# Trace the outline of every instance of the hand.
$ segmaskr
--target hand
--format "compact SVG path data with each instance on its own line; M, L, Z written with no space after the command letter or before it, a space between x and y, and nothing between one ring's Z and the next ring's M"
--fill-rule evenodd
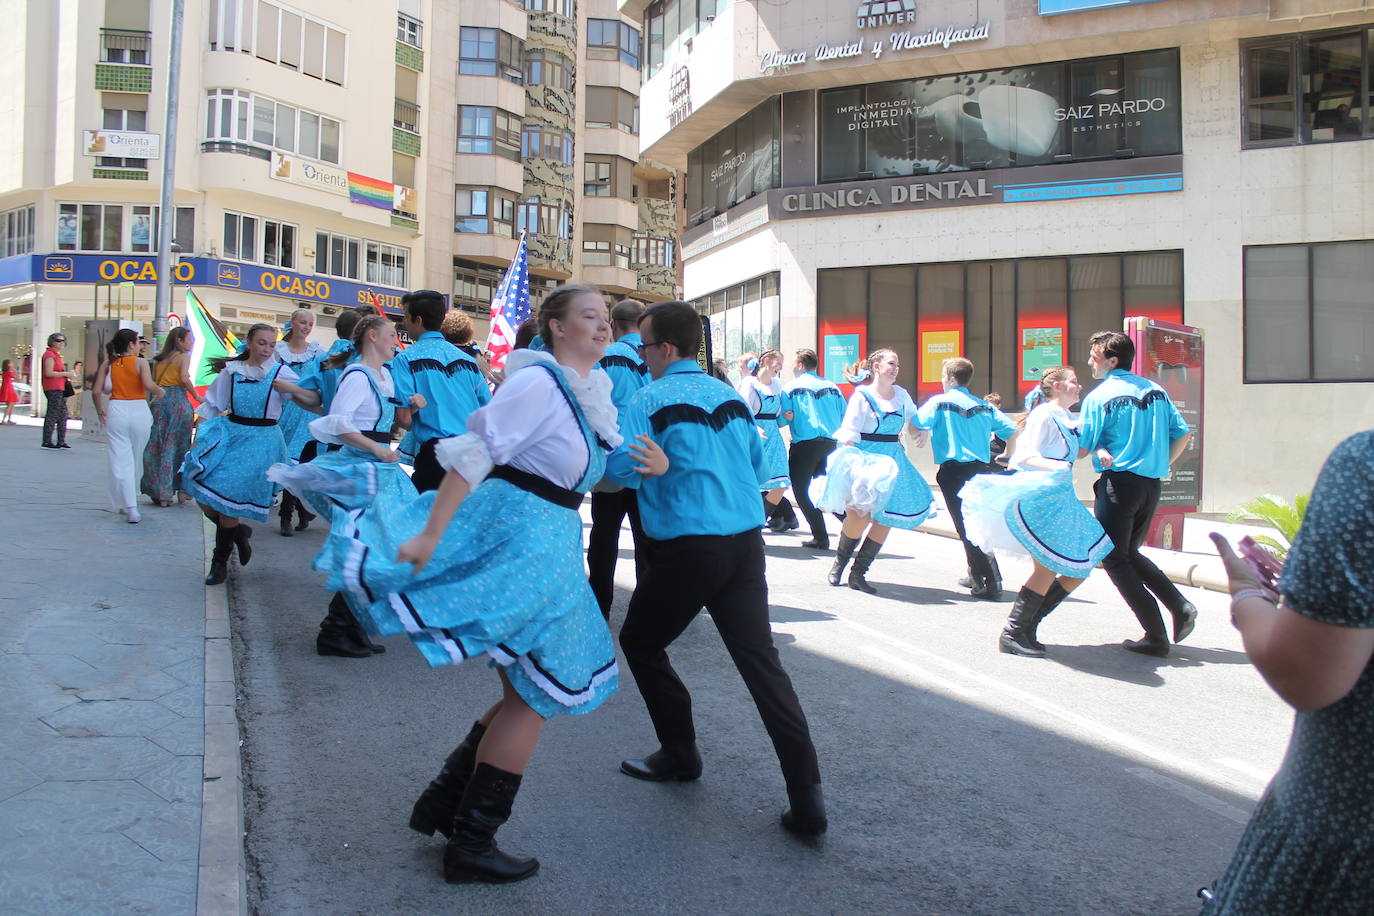
M914 447L923 448L929 444L930 434L928 430L913 427L912 436L912 440Z
M634 467L635 471L646 476L662 476L670 467L669 459L658 444L648 436L641 434L636 437L636 442L629 445L628 449L635 458L640 463Z
M292 383L280 378L275 378L272 384L273 389L280 393L292 393L297 387Z
M399 456L398 452L379 443L375 443L372 452L379 462L387 463L394 463L399 460Z
M411 409L423 409L427 404L427 402L423 395L419 393L414 393L408 400L408 404Z
M1099 464L1105 469L1109 469L1113 467L1114 461L1114 457L1105 449L1098 449L1096 454Z
M413 564L414 572L418 574L428 563L437 545L437 538L422 533L414 538L402 544L398 550L397 561Z
M1210 536L1222 560L1229 579L1229 592L1233 595L1244 589L1258 589L1277 602L1278 596L1260 577L1247 561L1236 553L1226 539L1220 533L1212 532Z

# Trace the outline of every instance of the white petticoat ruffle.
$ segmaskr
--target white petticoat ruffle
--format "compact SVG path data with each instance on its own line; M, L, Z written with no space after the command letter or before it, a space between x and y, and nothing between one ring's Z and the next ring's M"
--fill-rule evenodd
M832 453L827 462L827 474L812 481L809 492L815 505L825 511L841 513L853 510L866 515L871 515L886 506L899 474L899 468L893 459L885 455L869 453L852 446L843 446Z

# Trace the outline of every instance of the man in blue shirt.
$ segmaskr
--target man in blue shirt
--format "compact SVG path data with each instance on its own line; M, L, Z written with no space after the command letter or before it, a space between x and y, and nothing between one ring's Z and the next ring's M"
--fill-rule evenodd
M701 772L689 692L676 673L665 651L705 605L751 694L777 754L786 781L790 806L781 819L786 830L816 836L827 828L819 769L806 718L773 643L768 614L759 486L767 480L761 441L748 407L729 386L704 373L695 360L703 331L698 313L685 302L652 305L640 319L640 352L654 380L630 398L620 420L626 443L609 456L608 476L621 485L639 488L639 506L649 548L648 567L636 586L620 636L621 645L662 747L642 760L623 760L620 770L630 776L651 781L698 779ZM643 480L632 446L640 435L650 435L668 456L670 465L665 475Z
M1169 654L1170 643L1156 598L1167 606L1173 618L1174 642L1179 642L1193 631L1197 612L1165 574L1140 552L1160 497L1160 480L1186 447L1192 433L1161 385L1128 372L1135 359L1135 347L1130 338L1120 332L1104 331L1091 336L1089 362L1094 378L1104 380L1082 400L1080 455L1092 454L1094 468L1101 474L1095 485L1095 514L1115 546L1101 563L1146 632L1144 639L1123 641L1124 649L1161 658Z
M468 415L491 400L491 392L475 360L445 339L440 329L448 306L441 294L431 289L406 293L401 299L406 312L400 323L414 343L391 360L397 426L410 429L399 450L413 459L414 472L411 479L420 493L437 489L446 472L434 456L437 440L465 433ZM411 395L422 394L426 407L416 410L408 409Z
M608 620L614 592L614 575L617 562L622 521L628 515L634 544L637 579L642 575L645 562L642 543L643 536L635 489L622 487L604 480L591 493L591 520L587 556L590 585L603 614ZM622 411L632 395L648 384L648 371L639 355L638 320L645 310L644 303L626 298L611 308L610 318L615 341L609 345L599 365L612 381L612 400L618 411Z
M810 480L824 474L828 457L836 446L835 434L842 422L847 402L836 384L816 375L820 360L813 349L804 348L796 351L793 368L794 377L785 389L792 403L791 440L788 463L791 486L799 506L811 529L812 538L802 546L822 550L830 548L823 513L815 507L809 495Z
M971 595L996 602L1001 596L1000 572L994 561L967 538L959 493L964 484L977 474L997 471L991 464L990 440L994 433L1005 439L1014 434L1015 426L1000 410L966 390L974 371L974 364L963 356L944 360L942 371L944 392L929 399L919 408L915 426L931 431L931 444L938 467L936 478L957 533L964 547L972 584Z

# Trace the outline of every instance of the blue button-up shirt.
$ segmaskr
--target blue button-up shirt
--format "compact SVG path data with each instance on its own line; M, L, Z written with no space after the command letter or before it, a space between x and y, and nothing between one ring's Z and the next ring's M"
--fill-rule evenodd
M1000 438L1007 439L1015 432L1015 425L998 409L969 393L966 388L957 387L930 398L918 409L915 425L931 431L932 449L936 463L951 461L988 463L991 457L990 446L991 435L996 432Z
M1095 454L1098 449L1106 449L1113 457L1112 470L1129 472L1148 478L1161 479L1168 474L1170 445L1190 432L1189 427L1162 387L1154 381L1114 368L1082 401L1079 445L1091 453L1094 469L1100 473L1104 470Z
M790 408L793 412L791 423L792 442L797 442L821 438L833 438L842 422L847 401L836 384L820 377L815 372L805 372L795 377L784 389L791 402Z
M410 455L417 454L420 446L430 439L460 435L467 431L466 422L471 412L491 401L491 392L475 360L443 337L439 331L426 331L408 348L395 356L391 362L395 404L407 408L411 395L418 393L424 397L427 406L412 412L411 428L401 449Z
M694 360L681 360L667 367L663 375L634 394L620 414L620 430L626 441L609 456L607 474L615 483L637 488L642 524L648 537L664 540L691 535L732 535L762 527L763 517L760 485L768 479L761 440L747 406L731 386L705 374ZM671 466L661 477L643 477L633 469L639 463L627 449L639 434L647 434L666 452Z
M622 409L632 395L648 383L649 373L637 350L642 338L638 333L628 333L609 345L599 364L611 380L612 384L611 398L618 410Z

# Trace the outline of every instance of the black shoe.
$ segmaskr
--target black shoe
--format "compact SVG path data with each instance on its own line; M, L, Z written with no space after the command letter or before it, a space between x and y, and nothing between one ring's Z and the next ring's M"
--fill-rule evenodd
M841 533L837 544L835 561L827 576L827 580L831 586L839 586L844 570L858 545L858 541Z
M209 572L205 581L206 585L219 585L227 580L227 566L230 555L234 547L234 531L217 525L215 529L215 545L213 549Z
M813 538L803 542L801 546L806 548L820 550L829 550L829 542L828 537L823 539L819 539Z
M790 807L781 816L782 826L790 832L804 836L818 836L826 831L828 823L820 784L798 788L788 787Z
M1043 657L1045 653L1044 647L1035 645L1028 632L1036 618L1045 598L1024 586L1019 592L1006 625L999 638L999 652L1026 657Z
M279 532L282 537L292 537L294 533L289 512L285 511L285 505L279 516Z
M972 597L995 602L1002 599L1002 582L995 578L988 578L984 579L974 576L975 583L970 593Z
M295 529L297 531L303 531L307 529L311 521L318 517L317 514L311 512L305 507L304 503L298 500L295 507L297 513L298 519Z
M1198 614L1196 607L1189 602L1185 601L1181 610L1173 615L1173 630L1174 634L1173 641L1179 643L1193 632Z
M369 645L359 645L347 628L337 627L321 628L316 641L316 651L319 656L354 658L369 658L374 654Z
M60 442L62 443L58 443L56 447L60 449L69 449L73 447L65 442Z
M252 556L252 549L249 542L252 536L252 528L241 522L232 529L240 566L247 566Z
M1128 651L1150 656L1163 658L1169 656L1170 645L1166 637L1154 639L1147 636L1139 640L1124 640L1121 646Z
M767 529L774 533L782 533L789 530L786 520L776 515L767 521Z
M410 828L430 837L437 831L447 838L452 834L455 813L475 769L477 749L486 730L485 726L476 721L461 744L450 753L440 772L428 785L414 804L409 822Z
M657 782L673 780L680 781L692 781L700 778L702 771L702 761L695 743L668 745L642 759L624 759L620 766L621 772L638 779Z
M444 878L449 883L507 883L522 880L535 874L539 868L538 860L531 857L517 857L500 850L494 839L495 834L510 816L514 798L520 787L522 776L504 771L485 763L478 763L457 807L452 830L444 855Z
M46 443L42 443L40 447L48 449L56 449L60 447L53 444Z
M847 583L849 587L869 594L876 594L877 590L867 582L866 575L881 548L881 544L870 538L866 538L855 555Z

